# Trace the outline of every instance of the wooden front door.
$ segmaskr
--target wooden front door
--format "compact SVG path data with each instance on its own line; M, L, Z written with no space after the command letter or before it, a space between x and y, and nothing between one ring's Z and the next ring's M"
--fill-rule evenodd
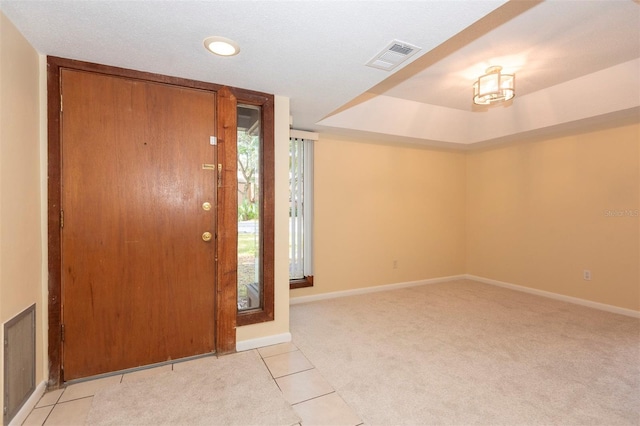
M61 284L63 337L61 358L65 381L215 351L216 195L216 151L209 139L216 134L216 100L213 92L83 71L64 69L61 73L62 116L61 121ZM213 237L206 241L206 231Z

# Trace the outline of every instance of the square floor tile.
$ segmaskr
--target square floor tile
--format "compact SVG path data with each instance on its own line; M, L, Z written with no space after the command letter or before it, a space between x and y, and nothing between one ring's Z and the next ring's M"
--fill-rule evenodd
M324 395L331 393L335 390L332 387L320 374L316 368L278 378L276 382L280 388L285 398L290 404L294 404Z
M34 408L32 411L22 424L22 426L42 426L54 407L50 405L39 408Z
M59 425L63 426L78 425L85 425L91 406L93 397L88 397L63 403L59 403L54 406L49 416L44 424L46 426L54 426Z
M39 401L34 408L38 408L53 405L56 403L64 391L64 389L57 389L49 392L45 392Z
M274 378L278 378L290 374L292 374L311 369L313 368L313 366L300 351L293 351L263 359L268 368Z
M332 393L327 395L300 403L292 406L294 410L302 419L303 426L318 426L322 425L343 426L355 426L363 423L355 413L344 401L337 393Z
M185 369L196 368L200 368L205 369L213 363L217 361L217 358L214 356L205 356L207 357L198 358L190 360L177 362L173 363L173 371L180 371Z
M122 375L116 375L78 383L67 386L59 400L59 403L95 395L97 391L105 387L121 383Z
M136 371L129 373L124 374L122 378L122 382L140 380L155 376L155 375L163 373L172 371L172 364L146 369Z
M290 342L279 344L264 347L257 349L262 357L265 358L289 352L295 351L298 349L295 345Z

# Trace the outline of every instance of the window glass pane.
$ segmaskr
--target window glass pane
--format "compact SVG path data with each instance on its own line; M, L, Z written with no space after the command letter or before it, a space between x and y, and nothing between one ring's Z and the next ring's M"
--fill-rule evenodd
M313 227L313 140L291 137L289 148L289 238L289 280L298 280L313 276L313 257L312 253Z
M289 252L290 256L289 269L289 279L300 279L304 277L304 214L303 210L304 196L304 145L302 139L294 138L290 138L289 162L290 166L289 193L290 201L289 216Z
M260 257L261 238L260 213L260 152L261 108L257 106L245 105L238 105L237 161L238 165L238 272L238 311L261 308L262 295Z

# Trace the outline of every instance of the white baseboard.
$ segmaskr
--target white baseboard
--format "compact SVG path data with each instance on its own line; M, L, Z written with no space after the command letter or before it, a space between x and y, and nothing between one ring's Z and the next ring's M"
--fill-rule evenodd
M37 386L32 394L22 407L9 423L9 426L18 426L24 423L24 422L38 402L46 390L46 382L42 381Z
M532 288L509 283L473 275L466 274L464 278L471 280L515 290L553 299L580 305L596 309L636 318L640 318L640 311L633 310L588 300Z
M239 352L258 348L277 344L290 342L293 339L290 332L258 338L245 340L236 342L236 351Z
M636 318L640 318L640 311L633 310L570 296L509 283L478 276L469 274L451 276L400 283L369 287L326 293L315 295L295 297L290 299L290 305L293 305L323 300L362 294L384 291L417 286L428 284L432 284L464 279L472 280L511 289L553 299L601 310Z
M341 291L332 292L315 295L295 297L290 299L290 305L305 303L316 301L350 296L376 292L387 291L397 289L444 282L461 279L465 279L466 275L455 275L457 276L452 276L429 279L407 282L368 287Z

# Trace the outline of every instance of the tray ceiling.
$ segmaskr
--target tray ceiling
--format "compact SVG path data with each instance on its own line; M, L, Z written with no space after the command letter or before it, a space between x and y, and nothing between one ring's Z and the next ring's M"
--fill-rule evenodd
M251 89L289 97L294 128L350 137L454 147L462 147L520 138L574 127L623 120L638 121L640 110L640 3L630 0L580 1L446 1L250 1L28 1L0 0L0 9L40 53ZM471 84L489 65L500 65L516 74L516 99L503 105L481 108L471 105ZM418 47L422 50L390 72L365 65L395 39ZM202 47L203 39L214 34L234 39L241 47L240 55L228 58L213 56Z

